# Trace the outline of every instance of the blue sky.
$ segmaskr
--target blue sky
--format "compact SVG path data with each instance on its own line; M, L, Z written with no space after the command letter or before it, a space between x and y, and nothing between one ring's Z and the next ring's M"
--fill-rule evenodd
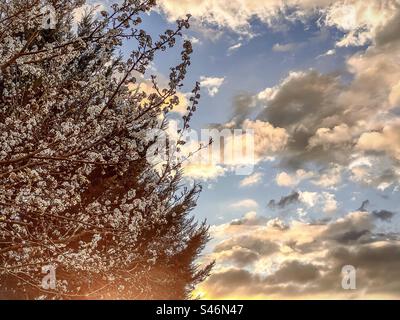
M205 186L193 215L210 223L213 240L207 248L204 260L217 259L215 273L197 290L201 296L218 298L255 297L348 297L352 298L393 296L400 287L386 287L377 274L375 288L372 280L360 282L361 290L353 292L340 291L336 285L326 286L326 282L341 283L336 258L330 254L336 250L348 250L348 264L364 252L398 245L399 220L400 144L400 68L397 62L400 53L399 36L390 32L398 27L400 1L303 1L279 1L233 0L226 9L221 3L207 0L188 1L160 0L160 7L145 18L142 27L155 35L174 25L170 22L185 11L192 14L192 28L185 34L193 43L192 63L182 93L190 92L194 82L203 79L220 79L212 94L203 86L200 106L192 121L193 128L199 130L212 124L227 125L234 117L242 116L250 123L268 124L269 130L283 129L287 134L287 142L276 152L264 152L254 167L255 180L243 187L244 176L239 176L230 171L201 178L201 173L195 178ZM153 72L166 77L170 66L178 62L179 47L155 60ZM306 281L280 278L291 267L295 273L307 268L316 272ZM251 246L261 239L278 246L279 250L269 255ZM295 241L300 234L309 235L309 240L298 240L302 245L319 244L316 251L288 245L290 241ZM373 274L368 261L363 259L364 264L357 266L363 280ZM266 236L277 225L283 225L281 239ZM248 98L248 104L238 111L235 106L238 97ZM273 144L271 136L263 132L261 142ZM226 281L229 277L239 282L234 288ZM301 134L306 134L308 145L302 147ZM238 121L234 124L240 129L246 123ZM284 164L287 159L298 167ZM382 267L388 263L382 254ZM127 53L131 46L128 42L124 47ZM318 289L308 291L314 284Z

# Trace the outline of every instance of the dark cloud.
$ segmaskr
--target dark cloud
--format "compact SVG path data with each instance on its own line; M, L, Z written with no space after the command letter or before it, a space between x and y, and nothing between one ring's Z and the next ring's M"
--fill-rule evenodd
M290 136L290 138L285 150L285 153L281 155L281 166L291 169L305 168L312 162L325 165L333 162L342 164L347 162L348 158L341 145L339 149L334 147L325 150L322 146L309 147L309 141L316 133L319 128L332 128L339 125L346 124L350 124L354 121L350 115L345 115L346 106L338 102L338 97L343 89L337 74L322 75L315 71L289 76L276 90L276 94L271 99L266 102L267 106L257 117L258 119L269 122L276 127L281 127L286 129Z
M235 291L239 290L244 287L248 287L259 281L258 277L254 275L250 272L246 270L242 269L237 269L231 268L224 272L220 272L212 274L210 276L207 280L208 290L212 291L214 295L225 295Z
M271 209L282 209L288 206L289 205L299 202L299 199L300 195L298 192L294 191L292 193L287 196L281 197L281 198L277 203L275 200L271 200L268 205Z
M323 125L320 120L336 116L338 109L333 103L335 96L340 88L337 76L333 75L322 75L314 71L309 72L309 73L291 77L284 83L281 86L274 97L268 101L268 106L259 114L258 118L271 123L275 126L296 130L300 129L300 123L304 126L301 131L304 132L310 132L317 126ZM300 145L303 141L294 141L293 146ZM303 147L307 146L307 140L306 143Z
M378 211L374 211L372 212L373 216L379 219L386 221L391 219L395 214L396 213L386 210L380 210Z
M315 281L319 276L319 271L317 267L312 264L308 263L303 263L296 260L288 261L284 262L276 272L266 278L266 282L269 284L297 282L298 283L306 283L311 281Z
M374 225L371 217L368 212L355 212L349 214L346 216L337 220L327 224L325 231L321 234L320 239L325 240L327 239L336 241L340 243L363 242L368 240L371 236Z
M258 98L258 105L263 107L254 119L269 123L276 128L282 128L290 136L283 152L279 153L279 162L281 167L290 170L304 169L310 170L318 168L320 174L327 174L332 167L346 168L355 157L351 156L358 152L356 143L363 133L382 130L385 119L381 124L374 126L367 125L371 119L379 118L382 106L386 104L391 91L390 87L384 84L391 79L395 79L397 75L397 68L390 68L390 60L381 62L379 57L387 51L382 52L378 48L374 48L358 59L354 59L358 70L352 70L353 78L350 82L343 81L346 73L339 73L321 74L314 70L298 73L292 73L276 87L269 88L270 92L250 98L247 94L236 98L234 105L235 113L230 122L239 125L257 108L249 107L254 105L254 98ZM358 182L376 185L397 182L399 177L398 171L399 163L388 150L363 150L364 154L375 158L379 165L368 169L372 175L367 181ZM370 65L371 70L379 70L374 75L359 66L363 64Z
M253 94L247 93L240 93L242 94L237 94L233 99L233 116L230 122L234 123L236 126L241 125L244 121L244 120L248 119L250 115L254 110L252 107L256 104L255 98Z
M361 230L359 231L355 230L351 230L353 231L348 231L338 235L335 238L336 242L343 243L362 242L364 238L366 242L367 241L368 241L370 237L370 231L368 230Z
M261 239L251 235L241 236L232 238L224 241L217 245L214 250L215 252L219 252L223 251L230 250L235 247L239 247L248 249L259 254L259 255L266 256L271 254L275 252L279 249L279 246L275 243L265 239Z
M245 248L238 247L230 251L228 255L224 257L225 262L226 261L230 261L233 265L240 267L244 267L250 265L255 262L260 258L259 254L255 252Z
M397 12L397 13L392 19L385 23L385 25L378 29L376 36L376 44L379 46L383 46L397 42L400 40L400 11Z
M226 296L239 297L245 295L261 297L314 297L379 298L385 295L396 298L400 293L400 242L398 233L376 233L374 224L375 216L365 211L355 211L345 216L325 223L313 224L299 223L281 228L272 227L274 219L267 222L267 228L261 224L256 233L252 227L246 236L238 236L222 242L215 248L215 252L224 261L229 260L234 267L218 270L204 282L205 289L216 297ZM356 290L344 290L341 286L343 276L341 272L344 265L352 265L356 270ZM256 262L263 258L269 271L267 275L251 268Z
M386 210L374 210L376 211L372 211L372 215L376 218L385 221L390 221L395 214L396 213ZM362 202L362 204L358 210L358 211L367 212L368 212L367 208L370 204L370 200L366 200Z
M363 201L359 209L356 210L358 211L367 211L366 208L370 203L370 201L368 200L364 200L366 201Z

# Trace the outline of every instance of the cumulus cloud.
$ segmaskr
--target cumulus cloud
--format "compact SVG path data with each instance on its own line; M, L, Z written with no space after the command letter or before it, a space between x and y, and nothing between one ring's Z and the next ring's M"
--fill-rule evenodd
M215 96L219 91L219 89L223 83L225 79L224 77L219 78L217 77L211 77L201 76L200 79L200 86L206 88L209 95L211 96Z
M249 129L254 131L254 135L255 153L256 159L260 160L265 158L285 149L286 145L288 141L288 135L285 129L271 125L270 123L259 120L253 121L249 120L245 120L242 125L243 129Z
M243 187L252 186L257 184L261 182L263 175L261 172L257 172L253 174L247 177L246 177L240 181L240 186Z
M310 178L314 176L314 173L310 171L311 172L306 172L306 171L302 169L298 169L292 175L284 171L277 174L276 179L276 181L277 185L285 187L292 187L296 186L302 181Z
M256 16L266 24L272 19L285 16L285 8L294 13L290 18L301 16L303 20L317 11L321 16L320 22L327 27L340 29L344 33L344 37L338 41L337 46L367 45L368 48L349 56L346 62L346 82L341 72L322 74L314 70L291 71L281 82L254 95L242 94L236 97L234 103L234 114L227 126L262 125L265 133L270 128L274 128L276 145L261 135L256 144L257 153L259 158L265 148L264 142L268 141L269 150L277 153L282 171L277 181L285 186L295 186L300 181L295 176L298 169L308 172L313 168L318 168L319 179L316 174L313 182L318 186L325 188L335 188L350 171L352 181L375 186L381 189L399 182L399 127L396 121L389 120L399 118L397 109L400 105L400 66L398 62L400 43L397 31L399 24L400 8L398 0L368 2L359 0L343 1L289 1L284 3L278 0L245 2L241 0L231 1L228 10L217 2L204 0L200 3L186 0L183 10L194 8L196 17L223 27L238 30L249 27L250 18ZM381 162L380 171L373 166L350 167L353 162L369 156L372 162ZM284 51L293 49L294 43L284 43L273 46L275 51ZM174 1L166 1L166 12L170 13L175 6ZM255 110L254 106L262 106L262 110L255 118L250 116ZM336 49L331 49L324 54L331 55L336 54ZM236 12L242 13L237 17Z
M326 8L326 19L325 21L328 26L334 26L346 33L345 36L336 44L340 46L363 45L373 41L379 33L383 33L382 38L393 38L396 29L388 33L387 25L387 21L394 20L396 15L396 10L398 5L398 1L385 1L381 0L375 1L366 1L354 0L352 1L336 1L330 6ZM390 27L395 27L397 23L393 22Z
M351 141L351 135L350 128L345 124L341 124L332 128L333 129L327 128L319 128L316 132L314 136L310 138L308 146L311 148L319 146L323 146L326 151L329 147L333 145L342 144Z
M224 175L226 171L222 166L214 164L204 164L194 163L184 164L184 176L189 177L193 179L206 181L208 180L212 180Z
M345 32L345 37L338 42L340 46L365 44L379 34L383 39L395 37L397 29L395 11L396 0L389 1L379 0L372 2L357 0L346 1L342 0L308 0L304 1L294 0L236 0L230 1L228 5L219 1L205 0L198 1L190 0L183 1L173 0L163 0L159 3L169 19L174 20L189 13L193 15L197 23L213 25L222 28L227 28L244 35L252 35L250 20L255 17L272 28L287 21L303 20L317 13L321 15L320 21L328 26L333 26ZM390 28L383 28L386 19L392 19L391 28L393 32L389 32Z
M267 298L271 299L294 298L329 299L333 297L346 298L396 298L400 288L400 239L395 235L382 233L374 223L375 217L367 212L356 211L349 213L343 217L327 222L309 223L294 220L288 225L278 218L270 219L258 219L258 224L224 224L212 229L213 235L218 242L207 259L216 259L216 266L214 272L204 283L200 284L196 290L207 298L239 298L245 296L249 298ZM352 265L357 269L357 290L343 290L341 286L342 278L341 270L344 265ZM223 239L229 233L229 239Z
M400 121L396 121L396 123L392 124L388 124L383 127L381 131L367 132L362 134L359 139L356 146L359 149L366 151L382 152L387 153L391 155L396 159L400 160Z
M381 191L400 184L400 127L398 122L400 102L400 66L398 62L400 53L400 2L396 0L365 1L361 0L290 1L272 0L233 0L228 3L208 0L192 1L163 0L161 4L167 16L174 19L189 12L193 14L195 22L221 29L227 28L243 35L253 35L250 22L254 17L273 28L286 22L318 15L321 26L340 30L344 36L336 41L336 47L322 54L318 58L335 55L339 47L362 46L359 51L346 57L343 70L324 74L315 70L290 71L279 83L263 89L259 93L238 95L234 102L234 114L224 127L255 129L255 162L267 160L271 156L276 157L279 170L275 180L279 186L294 188L306 180L323 190L296 191L268 203L273 213L282 214L285 209L300 213L300 220L262 217L250 210L243 218L210 228L217 245L208 258L218 261L213 273L198 289L209 298L239 298L243 296L261 298L330 298L334 297L355 298L369 298L396 297L400 289L400 241L398 234L390 232L388 222L398 222L396 213L389 210L369 210L367 202L357 210L340 217L336 214L342 206L333 193L346 178L355 183L374 187ZM347 264L354 265L357 271L357 291L344 291L341 287L341 268ZM296 48L291 42L276 43L272 49L276 52L287 52ZM326 214L323 220L312 221L314 211ZM242 181L243 185L250 185L259 178L250 176ZM257 206L241 204L237 208L253 210ZM210 85L207 89L210 95L219 92ZM237 49L234 45L229 51Z
M230 206L231 208L240 209L247 208L245 209L252 208L256 208L258 207L258 203L255 200L251 199L245 199L234 203Z
M306 191L294 191L286 196L282 196L279 201L273 199L268 202L268 207L272 209L278 209L282 210L291 205L303 205L308 209L316 207L323 213L332 213L336 211L338 207L338 204L336 200L335 195L328 192L322 192L322 193ZM304 210L299 210L301 216L305 215Z
M400 51L400 45L388 48L371 47L366 53L352 55L347 62L348 70L354 77L348 84L344 84L338 73L322 74L313 70L298 72L292 72L276 86L267 88L247 101L252 102L256 99L263 108L254 121L262 121L285 131L286 137L284 152L279 154L280 166L285 170L278 180L284 185L296 185L297 181L291 172L301 169L308 172L311 167L318 167L321 178L315 180L315 184L327 188L335 187L341 181L343 170L351 170L354 175L353 181L365 182L367 176L368 184L375 182L375 187L382 186L382 183L398 183L400 148L398 144L400 131L396 111L400 73L400 68L394 60ZM362 157L369 157L380 163L380 173L374 166L350 167L353 162ZM237 122L244 123L249 111L241 107L232 119Z

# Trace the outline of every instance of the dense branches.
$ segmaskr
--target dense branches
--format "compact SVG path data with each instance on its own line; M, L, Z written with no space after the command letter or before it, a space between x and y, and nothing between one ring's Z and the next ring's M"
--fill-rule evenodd
M46 1L2 0L0 7L0 298L143 298L185 298L196 283L207 275L211 266L198 270L194 261L208 239L206 224L198 225L187 215L195 205L200 187L182 188L180 165L167 161L158 169L146 161L146 152L156 142L145 134L151 129L166 128L165 115L179 103L176 94L184 79L192 50L190 42L184 41L180 64L172 68L167 88L159 88L154 77L153 84L156 93L148 94L138 88L132 92L128 87L137 82L138 75L145 73L155 55L175 45L181 31L189 26L188 19L178 21L176 30L168 30L155 41L141 27L141 15L156 5L153 0L126 0L120 5L113 5L111 12L101 12L101 18L87 12L76 27L71 13L82 8L83 0ZM41 288L42 268L45 264L57 267L57 287L51 290ZM135 41L137 46L126 59L116 53L125 40ZM55 27L47 28L48 7L55 10ZM193 106L188 108L190 114L197 104L198 90L197 85L194 92Z

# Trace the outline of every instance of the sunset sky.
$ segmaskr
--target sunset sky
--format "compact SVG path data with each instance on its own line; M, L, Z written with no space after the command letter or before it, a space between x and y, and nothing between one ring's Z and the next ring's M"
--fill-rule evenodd
M356 0L340 1L318 0L159 0L159 10L144 18L144 27L157 34L172 25L173 21L187 13L192 15L191 27L185 37L192 41L194 52L186 83L181 93L184 111L185 94L191 90L195 81L201 81L202 95L199 109L193 118L192 124L195 130L212 126L254 129L256 163L252 174L244 176L234 174L235 164L191 165L186 172L188 184L194 180L202 183L204 188L193 213L197 219L208 219L212 238L202 257L204 261L217 260L212 274L195 292L204 298L281 298L285 299L316 298L400 298L400 240L399 236L400 170L400 0ZM177 62L174 52L156 59L151 71L165 80L170 66ZM353 265L357 272L357 289L343 290L341 270L344 265ZM91 1L100 8L109 6L112 1ZM177 120L180 116L178 111L170 119ZM124 47L129 53L129 42Z

